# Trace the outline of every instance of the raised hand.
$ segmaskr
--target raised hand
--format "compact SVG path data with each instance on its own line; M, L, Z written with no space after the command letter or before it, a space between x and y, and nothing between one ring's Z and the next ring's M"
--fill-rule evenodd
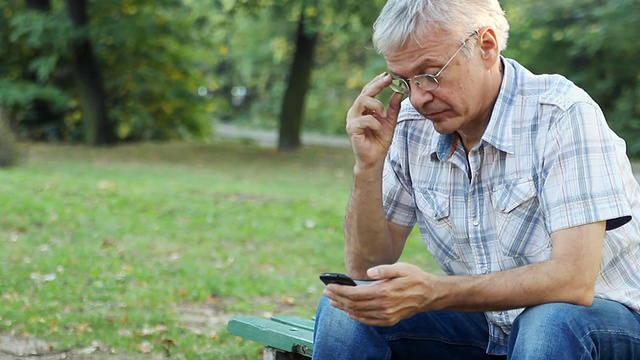
M397 121L402 95L396 93L390 98L387 110L382 102L375 97L392 82L392 77L387 73L382 73L373 79L363 87L361 94L357 97L347 114L346 127L356 159L356 167L366 169L377 165L381 165L393 138L393 134Z

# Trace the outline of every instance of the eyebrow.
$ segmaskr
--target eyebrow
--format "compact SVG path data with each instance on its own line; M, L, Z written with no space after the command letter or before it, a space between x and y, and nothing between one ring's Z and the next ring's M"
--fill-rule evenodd
M426 73L424 69L431 67L438 68L443 66L445 61L447 61L439 57L433 56L427 56L416 66L412 70L417 73L411 76L412 77L418 75L431 74L433 76L434 72L430 73ZM408 80L411 78L402 76L393 72L389 70L388 72L393 75L401 79ZM436 62L439 65L435 65Z

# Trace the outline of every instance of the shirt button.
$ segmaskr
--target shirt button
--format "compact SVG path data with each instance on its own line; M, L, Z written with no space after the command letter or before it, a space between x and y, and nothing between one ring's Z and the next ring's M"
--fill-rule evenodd
M474 227L475 226L478 226L479 224L479 222L476 218L473 222Z

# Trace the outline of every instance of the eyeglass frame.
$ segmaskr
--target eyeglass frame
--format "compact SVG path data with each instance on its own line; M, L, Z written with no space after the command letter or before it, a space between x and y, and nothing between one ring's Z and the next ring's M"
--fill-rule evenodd
M451 57L440 69L436 74L427 74L429 73L415 75L410 78L403 78L391 73L393 81L400 81L406 88L406 91L401 91L399 86L394 85L392 82L389 86L392 91L403 95L409 95L411 92L411 88L410 83L414 83L419 88L426 92L435 91L441 86L438 78L447 67L462 50L470 39L475 36L479 35L479 31L474 31L471 35L466 38L458 49L454 53ZM414 79L419 78L423 78L423 77L428 79L424 84L431 83L436 85L432 88L424 88L421 84Z

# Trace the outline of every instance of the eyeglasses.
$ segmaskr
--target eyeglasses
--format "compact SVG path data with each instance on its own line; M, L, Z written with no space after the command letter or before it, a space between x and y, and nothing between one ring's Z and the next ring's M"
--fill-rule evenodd
M462 44L451 57L436 74L422 74L416 75L408 79L399 77L392 74L393 79L392 82L389 86L392 91L405 95L409 95L411 91L410 83L412 83L419 88L426 92L438 89L440 85L438 78L446 68L463 48L467 44L468 40L479 34L476 30L475 32L465 39Z

